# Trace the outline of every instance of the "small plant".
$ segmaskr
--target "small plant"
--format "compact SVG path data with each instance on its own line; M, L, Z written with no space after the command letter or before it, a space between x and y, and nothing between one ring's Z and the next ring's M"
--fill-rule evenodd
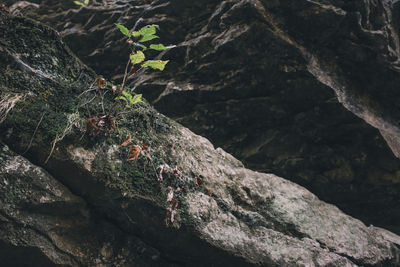
M115 24L122 34L126 36L130 45L131 51L126 67L121 87L119 91L119 96L115 99L122 100L126 102L126 107L131 108L137 103L143 102L141 99L142 95L140 94L133 96L125 90L125 85L126 81L129 71L129 66L132 65L131 72L135 74L139 70L142 68L151 68L155 70L163 71L168 61L160 60L146 60L146 56L144 52L148 49L158 51L162 51L166 50L172 47L167 47L160 43L156 44L147 44L151 41L159 38L156 34L156 32L159 27L156 25L148 25L143 27L138 31L131 31L123 25L119 24Z
M88 6L89 2L89 0L85 0L83 1L74 1L75 4L79 6Z
M139 70L143 68L148 68L163 71L169 60L147 60L144 51L148 50L163 51L171 47L167 47L160 43L156 44L149 44L150 41L159 38L155 33L158 29L158 25L150 25L142 27L139 31L130 31L124 26L120 24L115 24L122 34L128 38L128 43L130 46L130 53L121 85L115 85L103 78L97 78L93 84L97 84L97 88L91 87L80 95L93 91L100 96L100 102L99 104L102 108L102 115L97 114L93 116L86 121L86 133L90 136L94 137L99 136L110 136L112 132L118 124L116 117L121 116L120 107L124 107L128 109L134 109L136 104L143 103L142 94L137 94L131 93L129 88L124 88L129 74L136 75ZM105 94L110 91L114 94L118 94L114 98L115 102L112 106L106 109L103 102ZM82 106L86 105L94 100L96 96L85 102Z
M150 25L142 27L139 31L131 31L121 24L116 24L116 27L127 37L131 50L121 85L115 85L104 78L100 77L96 79L90 87L78 96L80 102L76 111L78 115L74 120L68 120L68 123L63 132L57 135L52 143L52 148L46 162L50 159L57 143L61 141L72 128L73 125L91 137L103 136L110 137L114 129L118 128L118 123L117 118L123 114L118 108L134 109L136 104L143 103L142 94L131 94L128 87L125 90L125 84L129 73L136 74L141 68L148 68L163 71L169 60L147 60L144 51L148 50L163 51L172 47L167 47L162 44L149 44L150 41L159 38L155 33L158 29L158 25ZM15 96L0 102L0 123L6 118L7 114L13 107L20 98L20 96ZM79 110L86 106L86 110L90 117L85 121L86 129L81 128L79 122ZM104 99L107 93L112 93L115 101L112 105L105 105ZM129 153L129 160L136 160L139 155L136 151L139 151L135 145ZM101 111L99 110L92 115L88 107L92 102L96 102L95 106L100 107ZM85 6L89 5L89 0L82 1L74 1L76 5Z
M142 99L142 94L136 94L133 96L129 93L125 92L127 91L122 91L122 95L116 98L118 100L124 100L126 103L126 107L129 108L133 108L134 105L143 102Z

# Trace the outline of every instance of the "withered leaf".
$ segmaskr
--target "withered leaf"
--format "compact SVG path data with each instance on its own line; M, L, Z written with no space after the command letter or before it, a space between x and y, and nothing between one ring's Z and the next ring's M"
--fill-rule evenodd
M170 188L170 190L167 195L167 200L165 201L170 202L171 202L174 196L174 193L172 188Z
M177 178L181 180L183 179L181 179L182 177L182 171L179 170L177 166L176 165L174 169L172 169L172 174Z
M141 147L142 145L142 150L147 150L149 147L147 143L143 141L142 142Z
M141 150L140 146L136 145L132 145L129 152L127 161L137 160Z
M130 144L132 140L131 137L131 136L132 135L128 134L125 139L121 145L121 147L124 147Z
M99 88L104 88L106 85L106 80L103 78L98 78L97 77L96 82Z
M86 121L86 130L89 135L93 135L94 130L98 121L98 117L96 116L95 116L91 118Z
M178 202L174 197L169 203L169 204L166 210L166 214L165 221L166 227L169 227L170 224L174 223L175 219L175 215L177 212Z
M111 132L115 127L116 125L115 118L111 115L104 115L99 118L95 116L91 118L86 121L86 131L89 135L94 137L99 135L110 136Z
M158 182L162 182L163 180L163 175L161 174L165 173L168 173L170 169L171 168L167 165L169 164L162 164L157 168L158 172L157 178Z
M0 9L8 13L10 13L10 11L5 4L1 3L0 5Z

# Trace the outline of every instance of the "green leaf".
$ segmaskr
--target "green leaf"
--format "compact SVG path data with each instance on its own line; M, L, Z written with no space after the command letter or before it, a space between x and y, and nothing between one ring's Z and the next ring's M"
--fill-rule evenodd
M141 35L145 36L150 35L154 35L156 32L156 26L154 25L148 25L143 27L138 31L142 34Z
M130 60L133 65L138 64L144 61L145 60L145 56L143 52L142 51L138 51L134 54L131 54L130 56Z
M151 44L150 46L150 50L151 49L159 51L162 51L168 49L167 47L166 47L162 44Z
M88 6L87 5L89 4L89 0L84 0L84 5Z
M128 29L124 26L120 24L116 24L118 23L114 24L118 27L122 34L123 34L129 38L131 37L131 34L130 34Z
M114 99L119 100L124 100L127 108L133 108L132 106L139 103L144 103L144 101L142 99L142 94L136 94L133 96L129 93L124 90L125 91L122 91L123 96L120 96Z
M135 38L139 38L142 34L141 33L137 31L133 31L132 34L133 37Z
M134 95L134 96L131 102L130 101L131 105L133 105L139 103L143 103L142 98L142 94L138 94Z
M137 43L132 43L137 47L139 47L143 49L143 51L147 50L147 47L145 45Z
M149 67L153 69L157 69L163 71L165 67L169 60L165 61L159 60L149 60L145 62L140 66L144 67Z
M141 42L146 42L160 37L157 36L155 35L145 35L138 41Z
M122 100L127 101L127 99L123 96L119 96L114 99L116 100Z
M123 96L124 94L125 100L130 102L132 100L132 96L129 92L128 94L125 90L123 91L122 92Z
M133 45L139 47L143 49L143 51L146 51L147 49L148 48L144 45L137 43L133 43Z
M75 1L73 2L77 5L84 6L85 4L79 1Z

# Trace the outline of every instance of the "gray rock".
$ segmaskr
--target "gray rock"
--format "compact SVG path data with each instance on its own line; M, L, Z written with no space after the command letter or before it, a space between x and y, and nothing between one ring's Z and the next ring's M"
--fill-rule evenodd
M101 102L106 110L110 110L115 97L110 94L101 99L97 96L90 102L86 101L101 92L87 90L97 76L76 59L50 28L23 18L14 17L0 11L0 32L4 33L0 39L0 79L2 106L7 108L0 126L0 201L0 250L9 252L0 254L1 261L13 264L18 256L20 265L113 266L225 266L366 266L398 266L400 262L400 237L383 229L366 226L358 220L346 215L333 205L327 204L302 187L272 174L260 173L244 168L242 163L220 148L215 149L210 142L157 112L147 104L142 104L135 110L124 115L109 136L92 137L82 133L85 121L95 115L102 115ZM149 143L149 148L135 161L126 161L129 148L119 146L128 134L132 136L132 144Z
M142 73L139 79L131 79L131 86L142 92L157 109L197 133L210 139L213 144L233 154L253 170L275 173L305 186L320 198L337 206L368 224L383 226L399 233L400 207L399 198L400 160L396 157L399 148L398 71L399 40L398 35L399 1L324 1L288 0L264 1L220 1L200 0L195 2L179 0L136 1L117 1L113 6L95 2L92 6L80 8L69 2L42 0L38 6L19 1L10 7L12 11L39 20L56 28L76 54L99 73L117 79L123 71L127 51L125 42L113 23L118 22L130 27L155 23L161 26L160 38L164 43L178 45L162 56L171 60L164 73Z

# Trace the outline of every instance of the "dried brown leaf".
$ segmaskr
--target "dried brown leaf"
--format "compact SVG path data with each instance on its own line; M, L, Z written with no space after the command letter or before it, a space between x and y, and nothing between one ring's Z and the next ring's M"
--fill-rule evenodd
M127 162L128 161L137 160L140 154L141 150L140 146L136 145L132 145L134 146L131 146L128 156Z
M146 151L149 147L149 146L146 142L142 141L141 147L142 145L142 150Z
M132 142L131 136L132 135L128 134L125 139L121 145L121 147L124 147L128 145Z
M94 131L96 127L97 121L98 123L98 118L99 117L95 116L91 118L86 121L86 132L91 136L93 136L95 131Z
M99 88L104 88L106 85L106 80L103 78L98 78L97 77L96 82Z
M10 11L5 4L1 3L0 5L0 9L8 13L10 13Z

